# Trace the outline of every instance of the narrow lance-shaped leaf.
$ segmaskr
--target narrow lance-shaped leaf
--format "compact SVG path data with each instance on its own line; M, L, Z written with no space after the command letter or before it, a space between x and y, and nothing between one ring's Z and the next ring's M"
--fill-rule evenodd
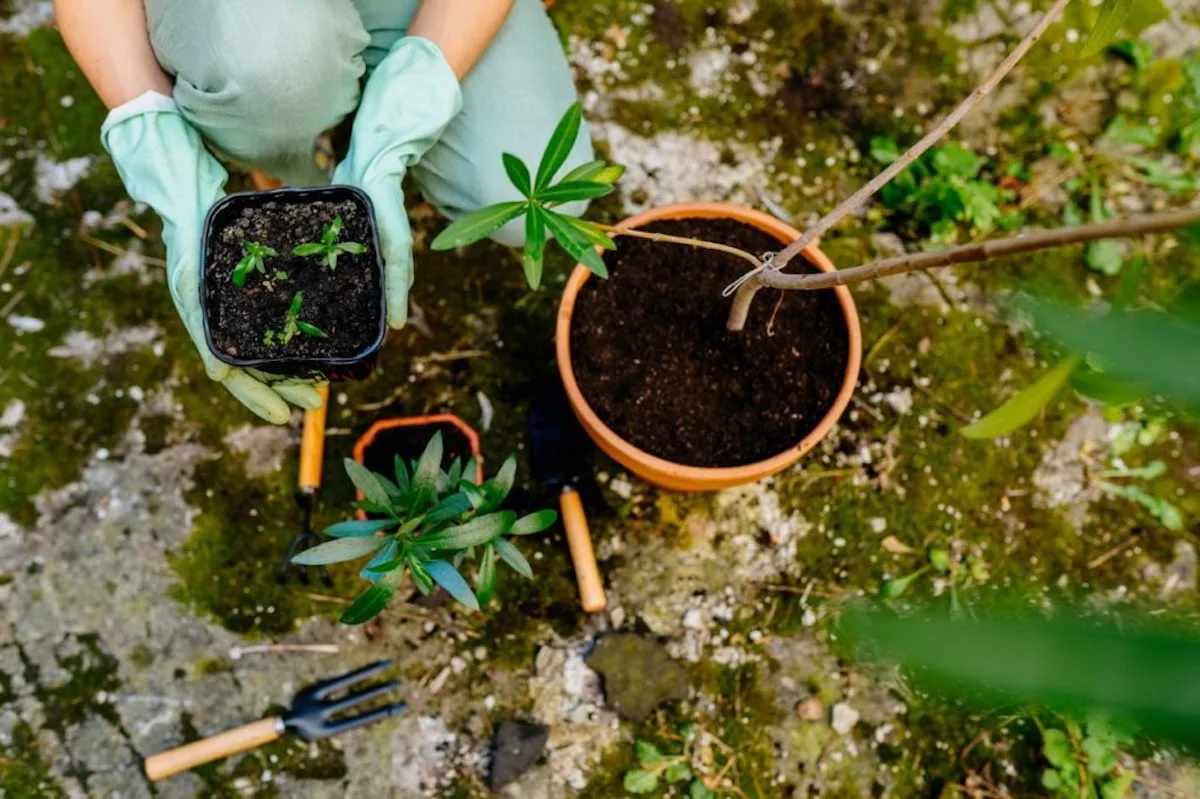
M387 605L395 593L395 589L387 585L377 583L371 585L368 589L358 596L355 600L343 613L340 619L342 623L349 625L357 625L367 622L379 614Z
M543 272L545 239L546 235L544 214L540 206L535 203L531 203L526 219L526 237L522 260L523 267L529 287L534 290L539 288Z
M968 438L981 439L994 438L1012 432L1032 420L1053 398L1061 389L1080 362L1080 356L1072 355L1064 359L1050 371L995 410L961 430L962 434Z
M356 559L374 552L384 546L390 540L383 536L367 536L365 537L339 538L319 545L298 554L291 559L294 564L308 566L331 564Z
M591 179L595 182L613 184L623 176L626 171L626 167L619 164L609 164Z
M444 447L441 432L437 431L431 438L421 456L414 471L411 485L412 495L412 510L422 510L424 505L430 502L435 496Z
M367 247L361 243L351 242L337 244L336 248L338 251L351 254L361 254L367 252Z
M415 555L408 555L407 561L410 573L413 579L414 583L422 594L428 595L435 590L435 585L426 568L426 564Z
M1083 57L1088 57L1100 52L1112 42L1127 18L1133 6L1134 0L1104 0L1095 23L1092 28L1082 53Z
M562 215L562 218L566 221L590 243L607 250L616 249L616 243L598 226L590 222L577 217Z
M576 167L563 176L562 181L564 183L578 181L593 181L595 177L603 172L607 166L607 162L603 160L597 159L580 165Z
M484 239L509 222L517 218L526 211L528 205L525 201L500 203L471 213L454 222L439 234L430 245L431 249L438 251L453 249Z
M466 523L422 536L416 540L416 545L429 550L459 550L484 544L507 532L515 522L516 514L510 511L503 511L478 517Z
M371 471L361 464L347 457L344 461L345 469L352 482L359 491L361 491L366 501L379 506L388 506L391 501L386 490Z
M297 320L296 324L301 331L310 336L323 339L328 338L328 334L324 331L316 326L300 320Z
M1039 329L1071 350L1095 354L1110 372L1171 399L1188 404L1200 404L1200 327L1164 313L1145 311L1124 312L1095 315L1040 303L1028 303L1030 310Z
M537 192L537 199L546 203L562 203L596 198L605 196L613 191L613 185L594 182L564 182Z
M439 501L425 516L425 522L431 526L440 524L453 519L472 509L472 504L469 498L464 493L456 492Z
M480 605L474 593L466 581L454 566L444 560L434 560L425 564L426 569L431 578L456 600L462 604L473 610L480 610Z
M603 259L593 246L577 231L570 224L563 216L546 209L546 224L556 241L574 258L599 277L608 278L608 271Z
M487 605L494 596L497 582L497 571L495 563L495 552L492 542L484 546L480 560L476 583L476 596L481 607Z
M407 495L410 490L410 480L408 468L404 461L403 457L398 454L394 456L394 473L396 480L396 485L402 495Z
M496 552L506 564L519 574L527 579L533 579L533 572L530 565L518 548L505 538L499 537L492 542Z
M548 186L569 155L578 136L582 121L582 104L577 102L570 106L558 124L548 143L538 168L535 190L539 192Z
M293 251L294 255L303 257L325 252L325 246L320 243L304 243L295 247Z
M326 535L339 538L348 537L355 537L372 535L392 527L396 527L397 522L392 519L373 519L369 520L357 520L340 522L328 527L324 531Z
M394 561L400 556L400 545L394 537L388 537L388 543L375 554L359 572L359 576L371 581L376 581L382 578L388 570L395 569Z
M550 510L541 510L520 518L509 531L509 535L528 535L541 532L549 528L557 521L558 515L556 511Z
M516 459L514 455L510 455L493 478L485 482L482 488L485 498L485 509L490 510L498 508L502 502L506 499L514 484L516 471Z
M532 195L532 183L529 170L522 160L509 153L502 153L503 165L510 180L520 193L527 198Z

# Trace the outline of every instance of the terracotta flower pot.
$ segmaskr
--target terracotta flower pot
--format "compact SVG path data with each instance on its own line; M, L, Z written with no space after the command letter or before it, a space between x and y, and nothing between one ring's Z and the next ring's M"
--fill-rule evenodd
M475 430L454 414L435 414L418 416L382 419L373 423L356 442L353 451L353 459L360 464L368 465L368 452L387 432L402 428L429 427L428 435L422 437L420 445L416 450L393 454L400 454L410 461L420 456L428 439L432 437L437 426L448 426L454 428L467 442L470 456L474 457L476 464L474 479L477 484L482 483L484 474L483 460L479 438ZM391 469L390 465L375 469L386 476L390 474ZM361 520L367 518L365 512L358 510L358 516ZM364 499L360 491L355 493L359 500Z
M580 291L593 275L582 265L576 267L567 283L561 302L556 325L556 353L558 366L572 407L585 430L606 454L648 482L664 488L683 491L712 491L751 483L775 474L793 465L829 433L847 407L855 387L860 367L862 343L858 315L850 291L843 286L834 289L845 318L849 343L848 361L840 390L831 406L815 428L799 442L770 458L742 466L719 468L699 467L674 463L637 448L619 436L599 418L581 392L572 366L571 327L573 314ZM671 205L648 210L623 221L622 227L637 228L656 221L686 218L727 218L751 225L773 236L784 246L800 237L800 231L760 211L722 203L697 202ZM822 271L834 271L835 267L817 246L811 245L802 252L809 262ZM664 381L663 390L672 390Z

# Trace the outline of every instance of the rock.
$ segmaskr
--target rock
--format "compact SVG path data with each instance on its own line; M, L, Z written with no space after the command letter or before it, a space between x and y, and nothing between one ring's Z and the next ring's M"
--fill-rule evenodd
M811 696L797 703L794 709L797 716L803 720L808 721L818 721L824 716L824 706L818 698Z
M665 701L686 699L689 694L688 677L683 668L670 657L662 645L633 634L610 634L601 639L587 661L587 665L603 676L606 702L622 717L637 722L643 721L655 707Z
M508 720L502 723L496 733L493 743L493 757L487 786L493 791L498 791L524 773L538 760L545 748L551 728L541 724Z
M856 710L847 703L843 702L833 705L831 726L840 735L847 735L859 721L860 715Z
M1195 548L1190 542L1183 540L1177 540L1174 546L1175 558L1167 568L1160 593L1160 597L1165 599L1178 592L1185 591L1194 591L1197 584L1197 554Z

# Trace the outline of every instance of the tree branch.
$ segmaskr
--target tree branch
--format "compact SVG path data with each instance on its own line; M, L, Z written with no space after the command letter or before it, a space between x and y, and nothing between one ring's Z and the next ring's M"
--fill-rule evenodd
M1000 83L1040 38L1071 0L1056 0L1034 27L986 80L981 84L957 107L945 117L927 134L900 157L806 231L800 238L785 248L774 259L769 270L781 272L793 258L849 214L858 210L885 185L943 138ZM730 331L741 331L744 327L754 295L764 284L762 280L765 270L743 284L735 296L727 326Z
M981 262L1032 251L1111 238L1124 238L1174 229L1200 223L1200 208L1143 215L1060 229L1036 231L1009 238L984 241L941 250L900 256L842 270L810 274L763 273L763 286L785 290L817 290L872 280L892 275L965 263Z

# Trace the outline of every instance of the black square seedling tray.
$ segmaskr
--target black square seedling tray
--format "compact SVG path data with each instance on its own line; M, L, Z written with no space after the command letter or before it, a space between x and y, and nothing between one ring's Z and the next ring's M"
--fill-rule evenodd
M363 379L372 372L386 333L384 270L372 204L366 194L349 185L233 194L214 205L207 217L201 255L201 298L207 344L218 359L229 364L287 376L336 380ZM297 245L319 243L336 218L343 220L339 231L325 239L336 244L362 245L338 252L332 269L324 252L296 255ZM260 266L247 271L242 261L250 250L249 243L267 247ZM242 263L243 283L238 287L233 278Z

